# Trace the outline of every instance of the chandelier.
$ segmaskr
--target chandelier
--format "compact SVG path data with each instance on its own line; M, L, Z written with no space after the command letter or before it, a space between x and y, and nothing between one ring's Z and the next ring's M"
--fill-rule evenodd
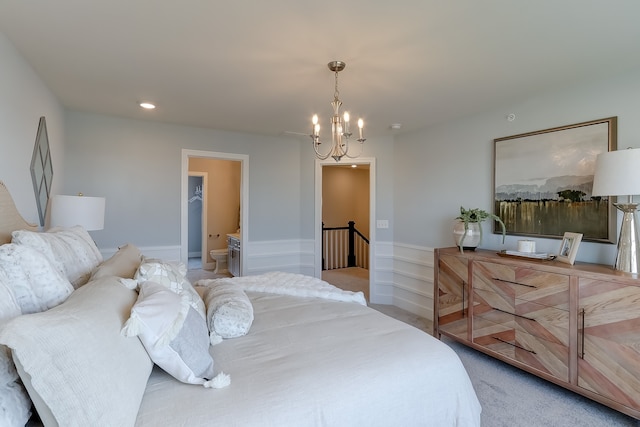
M335 86L334 99L331 103L333 110L333 115L331 119L331 143L330 150L323 154L320 150L320 146L322 142L320 139L320 127L317 114L312 117L312 132L311 137L317 159L324 160L331 156L336 162L340 161L342 157L355 158L359 156L362 152L364 140L363 133L364 121L360 118L357 123L358 127L359 137L356 141L360 143L360 149L357 154L353 155L349 152L350 147L349 142L352 135L349 128L350 124L350 117L347 111L341 117L340 110L342 103L339 98L338 81L338 73L346 68L346 63L339 61L332 61L327 64L329 69L335 73Z

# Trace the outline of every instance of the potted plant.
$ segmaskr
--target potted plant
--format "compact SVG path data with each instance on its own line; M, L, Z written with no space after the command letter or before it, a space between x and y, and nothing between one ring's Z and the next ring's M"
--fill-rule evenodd
M492 219L500 223L502 230L502 243L504 243L506 232L506 227L500 217L480 209L466 209L460 206L460 215L456 218L456 223L453 230L455 243L460 249L462 253L464 249L473 250L480 244L482 237L482 228L481 223L488 219Z

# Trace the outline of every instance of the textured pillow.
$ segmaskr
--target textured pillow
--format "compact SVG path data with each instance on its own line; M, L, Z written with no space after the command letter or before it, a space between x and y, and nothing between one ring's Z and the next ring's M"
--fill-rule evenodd
M40 252L30 247L17 244L11 243L0 246L0 269L4 272L23 314L33 313L43 311L62 303L73 291L71 284L53 266L47 257Z
M43 233L24 230L20 230L12 232L12 242L31 247L46 255L58 270L70 281L75 289L87 283L93 270L103 261L102 256L88 232L80 225L68 228L54 228Z
M206 307L207 323L210 333L210 340L211 344L216 344L220 342L224 339L233 338L245 335L249 330L252 324L254 318L253 307L245 292L239 286L229 283L212 281L202 296Z
M31 402L23 386L19 381L18 374L9 350L6 346L0 344L0 425L8 427L23 427L27 422L31 413ZM0 328L2 328L2 323L20 315L21 311L9 283L8 279L2 270L0 273Z
M100 278L108 276L116 276L116 277L132 279L134 276L142 261L142 255L139 249L135 246L131 244L127 244L119 248L119 249L114 255L100 264L92 274L90 280L94 280Z
M146 260L145 258L139 267L135 275L134 279L140 284L146 281L151 281L160 284L174 292L180 295L185 295L190 305L205 319L206 318L204 303L189 281L186 278L186 267L181 263L177 263L165 262L157 260Z
M53 414L55 424L62 426L131 426L135 424L138 410L153 365L140 341L128 339L121 335L120 331L137 297L137 293L122 286L115 277L107 277L93 282L77 290L62 304L45 312L20 316L7 323L0 331L0 342L11 348L17 364L21 364L24 374L21 378L37 396L32 399L39 414Z
M153 361L161 368L181 382L192 384L200 384L206 387L219 388L229 384L225 380L226 375L219 376L213 381L208 381L214 378L214 362L208 350L209 346L208 332L205 320L190 305L186 296L178 294L158 283L148 281L140 284L140 291L138 299L131 311L131 316L122 329L122 334L127 337L138 336Z

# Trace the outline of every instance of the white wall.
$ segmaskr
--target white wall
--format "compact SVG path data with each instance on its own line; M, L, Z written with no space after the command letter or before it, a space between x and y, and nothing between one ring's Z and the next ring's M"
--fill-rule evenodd
M397 136L395 147L395 171L394 188L396 228L394 242L430 248L452 246L451 225L461 205L469 208L476 207L492 212L493 139L517 134L614 116L618 117L618 148L640 147L640 73L636 71L593 82L577 82L567 87L550 89L534 97L497 108L489 108L480 114L433 126L415 133ZM582 242L577 257L578 261L612 264L615 257L616 245ZM492 249L512 249L516 247L517 236L508 236L504 247L499 235L485 234L481 247ZM554 239L535 239L537 251L556 253L561 241ZM516 120L512 122L505 120L508 113L516 113Z
M30 166L40 117L45 115L54 170L53 191L61 188L64 175L64 141L65 137L64 120L64 110L44 83L16 50L4 34L0 33L0 180L6 184L21 214L28 221L39 225L39 219L30 171Z
M87 195L106 197L105 230L91 233L100 247L115 247L129 241L140 246L180 245L180 194L181 150L186 149L246 154L250 155L249 186L249 239L254 241L299 238L300 232L299 146L296 141L167 124L148 121L132 120L80 112L68 112L66 121L67 135L67 164L64 189L69 195L80 191Z

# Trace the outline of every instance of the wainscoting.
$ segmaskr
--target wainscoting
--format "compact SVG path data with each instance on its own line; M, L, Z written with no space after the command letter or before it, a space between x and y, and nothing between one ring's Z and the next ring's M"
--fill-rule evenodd
M433 302L434 252L432 248L389 242L376 242L370 249L372 256L369 274L371 282L370 303L393 305L429 320L433 320ZM249 242L241 248L246 252L244 260L246 264L243 268L245 275L255 275L271 271L280 271L303 274L313 276L315 272L315 245L312 239L304 240L285 240ZM141 252L147 257L173 261L180 260L180 245L175 246L140 247ZM105 260L116 252L117 248L101 250Z

